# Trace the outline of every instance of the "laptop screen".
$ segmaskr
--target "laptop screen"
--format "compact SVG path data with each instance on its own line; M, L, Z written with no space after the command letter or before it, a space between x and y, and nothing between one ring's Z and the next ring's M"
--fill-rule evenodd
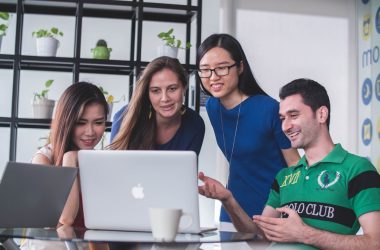
M178 208L191 215L193 221L192 226L182 232L200 233L197 169L197 155L191 151L161 151L139 150L116 151L106 150L79 151L79 158L80 180L82 193L85 222L86 228L94 229L140 231L150 231L149 212L149 207ZM182 218L181 224L187 224L186 217Z
M9 227L57 227L58 221L78 171L77 168L60 167L14 162L8 162L2 177L0 187L0 198L1 202L0 211L0 227L4 228Z

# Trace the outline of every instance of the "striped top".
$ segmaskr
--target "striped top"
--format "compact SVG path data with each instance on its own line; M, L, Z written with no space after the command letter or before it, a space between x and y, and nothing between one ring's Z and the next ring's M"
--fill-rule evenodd
M361 228L357 218L366 213L374 211L380 211L380 176L373 165L366 158L351 154L342 148L338 143L331 152L322 160L310 166L309 166L304 155L296 165L290 168L284 169L278 174L272 186L267 204L274 208L287 206L295 210L302 218L304 222L312 227L341 234L354 235Z

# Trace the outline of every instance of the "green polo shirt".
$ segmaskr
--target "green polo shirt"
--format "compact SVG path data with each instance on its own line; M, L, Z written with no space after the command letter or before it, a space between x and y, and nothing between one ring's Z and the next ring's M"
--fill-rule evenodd
M316 228L341 234L356 234L360 226L358 219L361 215L373 211L380 211L380 177L375 168L366 158L351 154L342 148L338 143L331 152L322 160L310 166L309 166L304 155L296 165L282 170L277 175L271 189L267 204L274 208L287 206L295 210L302 218L305 223Z

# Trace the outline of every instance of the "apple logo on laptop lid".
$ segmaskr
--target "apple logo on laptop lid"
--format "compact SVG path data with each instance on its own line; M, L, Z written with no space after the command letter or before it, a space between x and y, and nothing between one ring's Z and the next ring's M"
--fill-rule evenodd
M135 199L143 199L144 197L144 189L142 185L140 184L142 183L139 183L135 186L133 186L131 191L132 195Z

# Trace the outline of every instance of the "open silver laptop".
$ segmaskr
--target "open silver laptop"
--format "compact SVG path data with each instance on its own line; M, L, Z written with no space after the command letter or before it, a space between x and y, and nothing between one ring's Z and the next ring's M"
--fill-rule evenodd
M8 162L1 179L0 188L0 228L33 227L53 227L57 226L62 211L78 171L78 168L56 167L26 163L12 162Z
M192 226L179 232L194 233L200 233L199 210L197 171L197 155L191 151L137 151L129 150L125 151L97 150L79 151L79 171L83 202L85 226L92 229L138 231L151 231L148 211L150 207L179 208L192 216ZM179 226L188 224L189 217L183 216Z

